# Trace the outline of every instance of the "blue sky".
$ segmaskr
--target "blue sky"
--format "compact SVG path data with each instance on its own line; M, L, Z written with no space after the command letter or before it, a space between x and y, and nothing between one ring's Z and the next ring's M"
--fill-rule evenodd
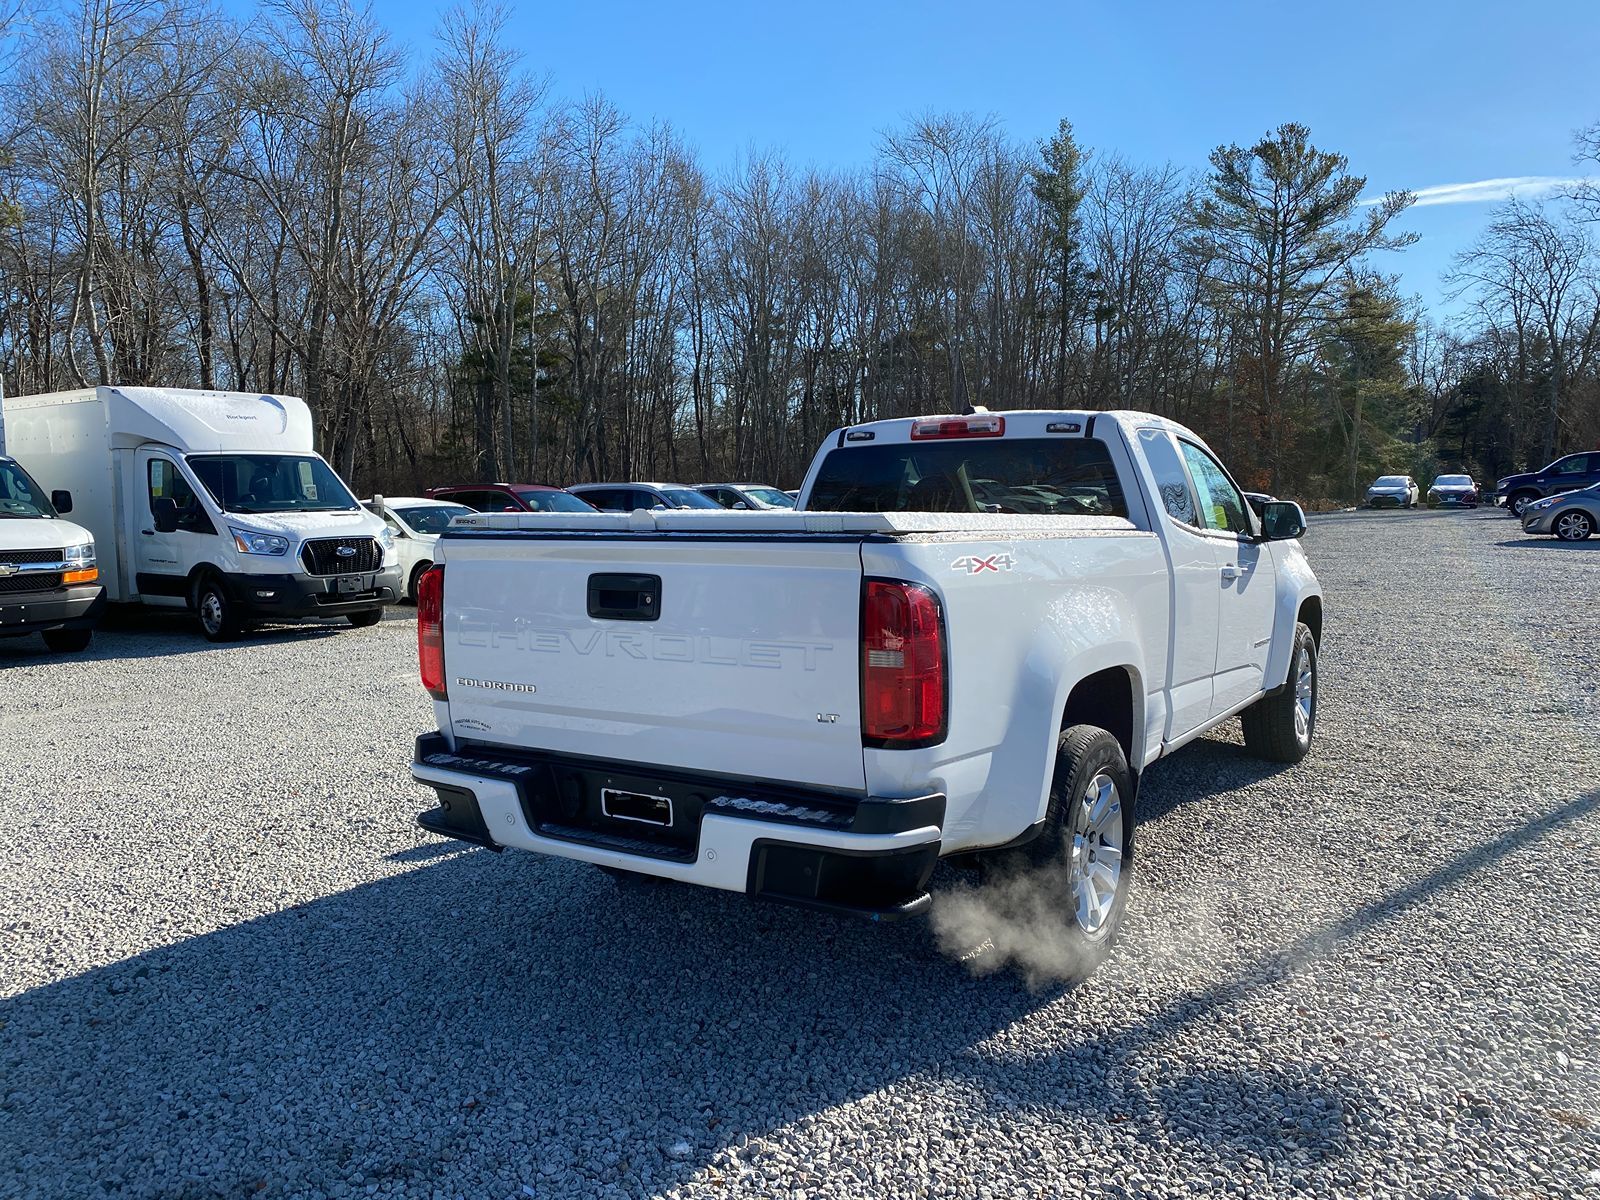
M1600 3L1591 0L1346 3L1055 3L1009 0L782 4L575 2L515 6L509 30L530 68L548 74L557 98L600 91L636 120L666 119L717 169L750 148L782 148L796 164L855 166L869 160L880 131L925 108L994 114L1017 139L1048 137L1062 116L1072 121L1082 142L1140 161L1201 169L1211 148L1228 140L1247 144L1286 119L1307 123L1318 146L1345 153L1374 192L1505 179L1570 177L1573 130L1600 119ZM1400 219L1422 241L1384 265L1401 272L1405 290L1442 304L1439 273L1482 227L1494 205L1482 201L1417 207ZM402 40L424 51L440 9L374 0L374 14Z

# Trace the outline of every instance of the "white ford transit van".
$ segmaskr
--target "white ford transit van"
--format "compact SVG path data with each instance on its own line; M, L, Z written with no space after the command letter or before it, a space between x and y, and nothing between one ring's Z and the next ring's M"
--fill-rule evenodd
M313 432L309 408L296 397L163 388L103 386L76 391L9 398L4 401L7 443L45 488L71 491L78 520L93 534L108 600L188 609L196 613L208 640L227 641L253 622L345 617L356 627L378 623L384 606L399 600L401 581L392 538L381 520L365 510L330 466L312 450Z

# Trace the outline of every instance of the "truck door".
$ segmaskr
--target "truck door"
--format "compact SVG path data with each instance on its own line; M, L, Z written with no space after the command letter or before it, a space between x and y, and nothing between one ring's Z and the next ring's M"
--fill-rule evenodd
M1204 725L1213 711L1213 678L1217 668L1217 644L1215 632L1220 616L1219 567L1215 543L1205 532L1196 497L1183 464L1170 436L1161 429L1140 430L1140 444L1167 517L1165 544L1173 577L1171 632L1168 663L1168 693L1169 719L1163 737L1170 742Z
M135 467L127 482L130 493L127 503L135 568L135 587L144 603L174 607L185 605L189 571L201 561L215 560L211 544L216 535L216 527L201 505L192 483L174 457L162 451L142 449L135 454ZM159 528L155 513L169 501L177 519L177 529Z
M1217 554L1220 613L1217 628L1217 652L1212 709L1214 717L1240 705L1262 689L1274 623L1275 585L1273 558L1262 544L1254 541L1255 527L1246 500L1219 463L1203 448L1179 438L1179 445L1192 479L1206 533Z

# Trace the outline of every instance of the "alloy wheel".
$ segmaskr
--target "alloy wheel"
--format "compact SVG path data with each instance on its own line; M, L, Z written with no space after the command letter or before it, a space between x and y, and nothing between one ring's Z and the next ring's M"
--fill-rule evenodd
M1108 773L1100 771L1090 782L1084 795L1074 808L1069 851L1069 887L1078 925L1089 939L1104 937L1110 925L1123 875L1124 834L1121 797L1115 782Z
M1295 664L1295 707L1294 711L1295 733L1298 742L1303 745L1309 741L1315 703L1315 686L1314 669L1309 653L1303 648L1298 651Z
M1561 515L1555 523L1555 532L1560 540L1577 541L1586 539L1592 533L1592 522L1586 513L1575 511Z

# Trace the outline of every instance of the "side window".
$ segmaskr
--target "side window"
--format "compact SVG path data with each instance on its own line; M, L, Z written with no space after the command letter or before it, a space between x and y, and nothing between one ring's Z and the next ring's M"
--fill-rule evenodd
M1581 474L1586 468L1585 456L1574 455L1558 463L1552 473L1563 476Z
M1211 529L1247 536L1253 532L1242 495L1234 486L1218 463L1206 452L1188 442L1180 442L1182 452L1188 464L1198 495L1200 510L1206 526Z
M622 495L613 489L605 489L582 493L582 497L597 508L603 511L613 512L622 511Z
M1182 463L1170 437L1161 430L1146 429L1140 431L1141 445L1151 468L1163 504L1168 514L1173 520L1198 529L1202 524L1193 493Z
M150 458L148 465L148 499L150 510L154 513L156 500L171 500L177 511L180 530L208 533L215 532L188 481L172 461L162 458Z
M637 509L651 510L658 506L672 507L667 505L664 499L653 492L643 489L634 489L629 494L629 501L627 506L630 511Z

